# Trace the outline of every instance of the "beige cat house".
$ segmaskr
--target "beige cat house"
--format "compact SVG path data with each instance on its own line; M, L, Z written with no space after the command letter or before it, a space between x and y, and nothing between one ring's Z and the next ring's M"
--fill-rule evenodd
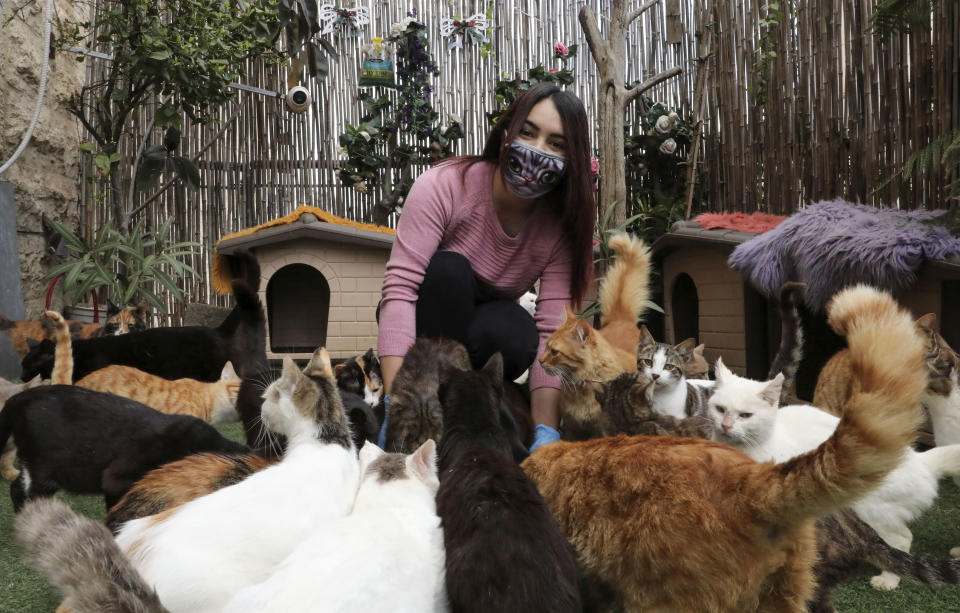
M224 237L217 244L217 254L229 255L240 249L247 249L256 257L261 269L260 297L266 309L267 329L267 358L277 359L287 356L296 359L308 359L317 346L325 346L333 359L352 357L376 346L377 331L376 314L386 265L396 232L390 228L348 221L312 207L301 207L293 213L277 220ZM229 292L229 285L219 280L215 266L214 285L220 293Z
M704 353L711 366L719 356L733 372L753 378L764 378L780 342L780 323L776 302L768 299L745 282L740 273L727 266L727 259L735 247L758 234L724 229L705 230L697 222L689 221L676 224L652 246L655 268L659 271L664 312L663 336L667 342L675 343L692 336L706 345ZM952 347L960 349L960 319L955 316L960 306L960 260L925 260L913 285L896 296L917 317L931 312L936 314L941 333ZM798 381L798 396L810 400L819 369L844 342L828 329L823 313L803 313L803 326L806 339Z

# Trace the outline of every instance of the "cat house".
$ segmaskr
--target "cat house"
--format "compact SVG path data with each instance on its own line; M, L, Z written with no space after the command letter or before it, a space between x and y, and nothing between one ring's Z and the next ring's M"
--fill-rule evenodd
M256 257L261 269L260 298L265 307L267 323L267 358L276 359L286 356L296 359L307 359L318 346L325 346L333 359L352 357L376 346L377 331L376 314L385 268L395 236L395 230L374 225L351 222L312 207L302 207L286 217L223 238L217 245L217 254L228 255L240 249L247 249ZM218 291L229 291L229 283L219 279L215 264L214 284Z
M729 368L738 374L757 379L764 378L780 343L780 322L776 302L757 291L726 260L738 245L759 235L755 233L720 229L706 230L694 221L677 223L652 245L655 267L659 272L657 289L664 309L662 339L675 343L692 336L705 345L704 355L712 365L719 356ZM954 314L960 306L960 259L926 259L917 272L915 281L908 289L894 293L896 298L917 317L931 312L936 314L941 333L952 347L960 349L960 320ZM800 311L805 340L804 355L797 377L797 393L802 399L811 399L817 376L824 363L845 344L828 326L823 312L810 310L801 304Z

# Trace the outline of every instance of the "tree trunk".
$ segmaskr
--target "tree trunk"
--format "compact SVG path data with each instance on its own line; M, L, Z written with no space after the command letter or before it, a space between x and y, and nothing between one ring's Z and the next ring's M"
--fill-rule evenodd
M599 126L598 147L600 159L600 181L598 209L600 219L604 218L609 207L614 207L614 211L609 218L611 226L616 227L626 219L626 184L624 151L623 104L621 96L615 87L604 87L598 100Z

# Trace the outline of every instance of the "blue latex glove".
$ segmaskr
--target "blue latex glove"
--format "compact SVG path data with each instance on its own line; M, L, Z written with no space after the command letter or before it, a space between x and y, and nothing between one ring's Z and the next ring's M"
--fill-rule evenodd
M384 419L380 431L378 435L377 444L381 449L385 449L388 417L389 413L389 394L384 395Z
M549 426L542 424L538 424L535 429L535 433L534 440L530 448L531 453L536 449L542 445L553 443L560 440L561 436L559 431Z

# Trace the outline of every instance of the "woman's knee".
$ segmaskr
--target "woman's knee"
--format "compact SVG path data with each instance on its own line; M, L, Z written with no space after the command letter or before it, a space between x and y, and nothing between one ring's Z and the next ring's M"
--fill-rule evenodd
M464 291L468 290L472 292L475 284L474 274L469 261L463 255L453 252L438 252L433 255L427 266L421 288L421 293L426 285L428 290L436 288L446 292L458 290Z
M536 357L539 339L535 321L525 309L517 304L509 301L497 301L479 305L468 333L468 348L474 368L481 368L493 353L500 351L504 360L504 379L511 380L517 378L530 366Z

